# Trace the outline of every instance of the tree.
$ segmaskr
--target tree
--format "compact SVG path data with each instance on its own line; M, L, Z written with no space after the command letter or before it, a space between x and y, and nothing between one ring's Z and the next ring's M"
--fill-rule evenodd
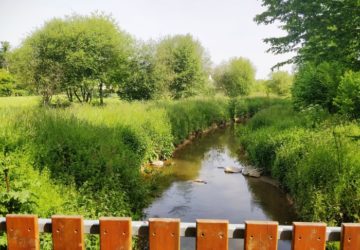
M293 80L293 76L288 73L289 72L283 71L279 71L275 72L271 72L270 78L266 83L267 89L268 87L269 91L280 96L284 96L289 94L291 89L291 87Z
M214 69L214 79L218 88L224 91L225 94L231 97L235 97L241 95L248 95L252 87L255 82L255 69L250 60L244 58L238 57L240 58L233 58Z
M177 99L196 95L202 92L205 87L209 72L209 59L205 51L200 42L195 40L191 35L178 35L171 37L167 37L159 42L156 51L156 71L160 78L160 88L162 88L164 92L169 92L169 94L172 98Z
M136 47L134 54L129 62L128 73L125 80L119 86L118 95L122 98L128 100L145 100L154 99L157 95L161 95L161 90L159 84L159 77L156 71L156 64L155 51L156 45L152 43L147 43L149 44L139 42Z
M4 69L8 70L7 55L9 53L10 49L10 43L6 41L1 41L0 44L1 45L0 50L0 68L4 68Z
M255 17L255 21L259 24L271 24L278 21L287 35L280 37L271 37L264 40L271 45L269 51L278 54L286 53L291 51L298 52L296 56L288 61L282 62L275 66L279 66L285 63L303 63L309 61L319 64L324 61L337 61L349 68L355 70L360 70L360 59L359 55L360 47L360 34L359 30L360 18L360 1L356 0L344 0L340 1L326 0L316 0L312 1L294 0L290 1L286 0L262 0L265 11Z
M19 49L15 50L12 56L13 70L23 81L32 85L43 97L44 105L50 102L52 95L60 91L66 91L68 97L71 102L75 98L82 102L90 102L94 92L98 92L101 105L103 102L103 92L105 88L115 83L123 81L127 65L127 61L132 52L131 46L132 40L130 36L119 29L114 21L111 17L100 14L93 14L89 16L83 16L75 15L61 19L53 19L48 22L41 28L32 33L23 43Z

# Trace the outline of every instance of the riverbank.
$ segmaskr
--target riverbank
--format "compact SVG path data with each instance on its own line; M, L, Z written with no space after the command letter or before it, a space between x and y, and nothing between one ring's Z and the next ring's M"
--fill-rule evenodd
M67 108L41 108L34 103L34 98L22 98L20 103L16 98L2 98L0 110L0 146L9 171L10 187L15 196L9 198L17 200L17 205L10 210L9 204L5 198L1 206L2 213L15 212L34 213L44 217L55 213L82 214L88 218L97 217L103 215L141 217L143 209L153 198L157 188L157 176L150 177L141 175L140 166L149 161L169 158L177 145L184 141L188 136L210 128L214 124L222 124L236 117L249 117L263 108L282 101L277 99L257 98L234 99L220 98L201 98L178 101L144 102L129 102L113 101L109 102L103 107L75 104ZM54 202L49 204L48 186L54 186L51 192ZM29 169L34 172L32 177L25 175ZM36 179L41 179L44 184L38 187ZM5 183L0 183L5 191ZM9 195L3 191L4 196Z
M292 196L301 220L314 221L323 221L333 225L337 225L342 222L351 222L359 220L360 210L359 204L360 198L360 159L359 144L360 126L355 122L346 121L343 117L338 117L328 114L320 109L312 108L299 112L293 110L290 103L284 103L261 111L254 115L245 126L238 129L237 133L238 141L243 147L251 163L261 169L267 174L278 180L282 188Z

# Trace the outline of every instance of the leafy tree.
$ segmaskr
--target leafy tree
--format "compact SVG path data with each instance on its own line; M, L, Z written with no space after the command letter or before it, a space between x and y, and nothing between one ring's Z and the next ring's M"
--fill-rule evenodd
M336 97L339 84L343 71L342 67L337 63L331 63L325 62L318 65L312 63L308 63L303 65L299 68L298 72L295 76L294 83L292 89L292 94L295 106L299 108L317 104L328 110L332 112L336 111L336 107L333 103L333 99Z
M5 70L4 69L0 69L0 96L8 96L12 95L14 87L15 81L11 74Z
M271 73L270 78L266 83L266 85L269 91L275 94L282 96L288 95L290 93L291 87L293 80L293 76L288 73L289 72L283 71L279 71Z
M10 48L10 43L6 41L1 41L0 44L1 45L0 50L0 68L8 69L7 59L6 59L8 52L9 54Z
M291 62L300 63L311 61L318 64L324 61L337 61L349 68L356 70L360 70L360 34L359 30L360 18L360 1L356 0L344 0L340 1L326 0L316 0L312 1L294 0L290 1L286 0L262 0L265 11L255 17L255 21L259 24L271 24L277 22L281 22L281 28L286 32L285 36L268 38L264 40L271 45L270 51L279 54L285 53L293 51L298 53L296 56L288 61L280 63L276 66Z
M127 61L131 53L131 44L132 40L130 36L120 30L111 17L100 14L93 14L89 16L83 16L75 15L61 19L53 19L46 23L42 28L35 31L25 40L20 48L14 51L12 60L13 64L12 68L22 79L25 82L32 85L43 97L44 104L49 104L53 94L65 90L71 102L75 97L81 102L87 102L92 100L93 92L97 91L100 98L101 105L103 101L103 92L105 88L110 86L115 83L123 80L124 72L127 65Z
M156 72L160 77L160 87L165 94L167 91L172 98L177 99L196 95L202 92L205 88L209 70L209 59L205 51L200 42L195 40L191 35L177 35L172 37L168 37L162 40L158 45L156 52Z
M128 100L147 100L152 99L161 94L159 83L159 79L160 80L156 71L155 44L151 43L147 44L143 43L138 43L133 56L130 60L126 80L122 82L119 86L118 95L122 98Z
M337 96L334 101L339 108L341 112L348 115L353 118L360 118L360 72L354 72L350 71L345 73L341 80L338 90Z
M238 57L240 58L233 58L219 66L214 70L214 79L219 89L223 90L225 94L231 97L235 97L241 95L248 95L251 89L255 82L255 69L250 60L244 58Z

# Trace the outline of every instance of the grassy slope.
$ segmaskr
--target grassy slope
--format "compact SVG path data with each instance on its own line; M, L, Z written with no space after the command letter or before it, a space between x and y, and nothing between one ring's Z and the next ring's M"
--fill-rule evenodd
M249 158L253 164L264 169L267 173L278 179L286 190L294 197L296 206L303 220L312 221L325 221L331 224L336 224L346 221L354 222L360 219L360 209L358 205L360 201L360 156L358 136L360 135L360 126L356 123L352 123L345 120L328 115L322 111L315 108L310 108L301 112L293 111L290 103L284 104L265 109L256 114L244 127L238 130L240 141L246 150Z

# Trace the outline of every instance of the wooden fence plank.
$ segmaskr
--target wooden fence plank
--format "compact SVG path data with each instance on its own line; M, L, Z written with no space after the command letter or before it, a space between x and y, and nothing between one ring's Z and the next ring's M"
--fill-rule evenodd
M196 245L196 250L228 250L228 220L204 220L200 219L196 221L197 228Z
M306 250L310 249L317 250L325 250L326 240L326 223L317 223L297 222L293 222L293 229L292 250Z
M149 240L150 250L180 250L180 219L166 219L150 218L149 221Z
M347 250L360 249L360 223L344 223L342 224L341 243L341 250Z
M245 221L245 236L244 240L245 250L277 250L278 240L277 241L278 231L278 222L256 221Z
M99 221L100 223L100 250L112 250L116 249L121 250L132 250L132 233L131 218L127 218L105 217L101 217Z
M54 215L56 216L52 216L52 227L53 249L56 250L81 250L85 249L84 240L84 229L83 220L82 216L60 216Z
M6 224L8 247L9 250L40 250L39 243L39 239L38 218L36 215L6 215Z

